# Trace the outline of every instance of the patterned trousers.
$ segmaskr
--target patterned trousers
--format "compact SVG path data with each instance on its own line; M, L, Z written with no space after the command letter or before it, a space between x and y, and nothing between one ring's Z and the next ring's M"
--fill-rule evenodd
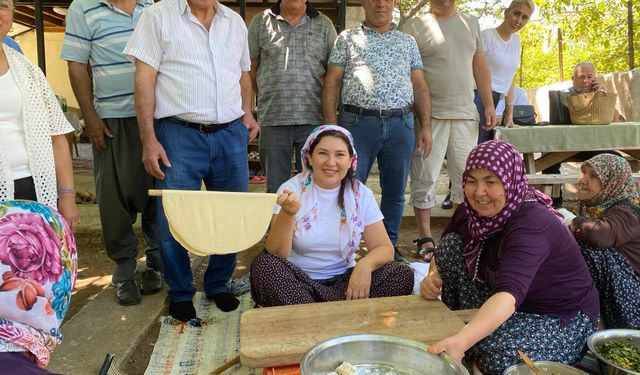
M465 353L465 359L476 362L483 375L500 375L507 367L521 362L516 350L521 350L533 360L553 361L568 364L574 364L582 357L587 337L595 332L596 328L585 313L579 311L569 324L564 324L561 319L552 316L521 312L515 312L509 319L488 336L480 341ZM451 310L479 308L491 295L490 287L485 283L477 280L472 281L463 258L463 241L457 233L451 233L443 237L435 252L438 271L443 281L442 300Z

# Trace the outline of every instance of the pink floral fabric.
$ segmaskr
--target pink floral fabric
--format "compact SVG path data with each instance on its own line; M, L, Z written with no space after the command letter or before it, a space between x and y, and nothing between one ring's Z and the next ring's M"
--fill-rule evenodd
M352 160L351 167L355 173L357 165L357 157L352 136L349 131L339 126L333 125L322 125L313 130L307 139L301 151L301 156L303 167L303 172L304 177L302 185L301 206L301 214L296 215L295 224L295 230L309 230L312 226L314 221L317 217L317 211L323 207L318 207L318 203L317 187L313 180L313 172L310 166L310 147L321 133L328 131L337 131L345 135L349 140L354 154ZM360 209L358 206L358 200L361 182L355 180L353 186L347 186L344 192L344 206L341 210L340 217L335 219L340 220L340 250L342 255L345 259L351 256L358 249L361 237L364 230L364 224L360 217Z
M40 367L45 367L49 360L51 351L63 339L59 328L68 309L77 273L77 254L75 242L71 231L66 222L57 211L39 203L27 201L0 201L0 315L0 351L28 351L34 354Z

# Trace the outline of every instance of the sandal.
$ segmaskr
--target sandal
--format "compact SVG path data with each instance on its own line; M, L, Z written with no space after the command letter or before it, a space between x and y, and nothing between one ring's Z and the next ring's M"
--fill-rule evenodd
M435 252L435 242L432 237L421 237L413 241L416 245L418 253L419 258L423 261L429 263L433 256L434 250ZM430 242L434 244L433 246L426 248L422 248L422 245Z

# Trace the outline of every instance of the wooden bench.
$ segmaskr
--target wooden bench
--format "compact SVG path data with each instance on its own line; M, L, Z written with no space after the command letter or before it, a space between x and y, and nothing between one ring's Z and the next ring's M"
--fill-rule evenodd
M576 185L579 175L575 174L527 174L527 178L530 186L540 186L542 187L541 191L554 198L559 197L562 185L567 183ZM634 173L632 177L640 190L640 173Z

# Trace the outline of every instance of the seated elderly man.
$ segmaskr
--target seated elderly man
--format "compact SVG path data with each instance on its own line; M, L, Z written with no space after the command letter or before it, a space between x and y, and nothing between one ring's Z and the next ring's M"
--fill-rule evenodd
M572 78L572 86L566 91L571 94L575 94L596 91L604 88L596 79L596 66L591 62L580 62L574 68ZM590 159L595 156L604 152L598 151L583 151L573 156L571 160L583 162ZM558 163L542 171L543 174L560 174L561 163ZM559 197L553 197L553 207L558 208L562 206L562 193L561 191ZM624 118L616 110L615 115L616 121L624 121ZM607 151L606 153L617 155L619 155L616 151Z

